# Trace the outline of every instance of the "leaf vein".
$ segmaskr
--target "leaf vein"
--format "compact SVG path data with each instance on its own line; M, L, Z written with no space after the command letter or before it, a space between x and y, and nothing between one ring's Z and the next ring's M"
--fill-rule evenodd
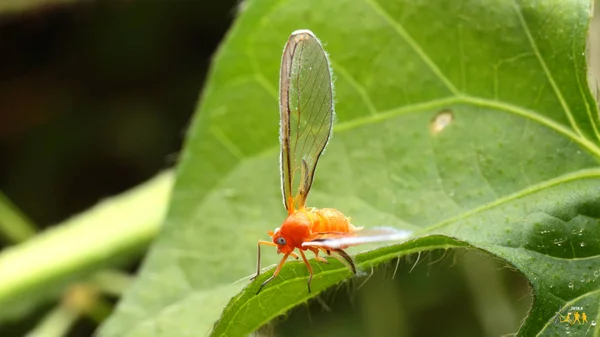
M579 136L583 138L583 134L575 121L573 114L564 98L560 89L556 83L551 73L546 64L544 59L539 50L539 49L523 16L522 10L515 0L514 4L515 10L522 28L528 39L530 45L551 86L565 113L572 127Z
M418 43L415 41L401 24L393 19L375 0L365 0L366 2L372 9L389 23L403 40L414 50L421 59L446 87L451 92L457 96L460 92L454 85L439 68L429 57Z
M546 189L560 184L582 179L600 178L600 168L581 170L560 176L554 179L550 179L501 198L497 199L493 201L473 209L469 210L458 216L450 218L426 228L427 232L430 232L436 229L442 228L448 225L495 207L523 197Z
M377 115L377 110L370 98L366 90L367 89L354 78L347 69L340 64L335 62L332 59L331 63L336 72L344 77L352 87L356 90L363 101L367 107L371 115Z
M221 144L234 156L241 161L246 158L242 151L238 148L236 144L229 139L228 136L223 133L221 129L214 125L210 127L210 131Z

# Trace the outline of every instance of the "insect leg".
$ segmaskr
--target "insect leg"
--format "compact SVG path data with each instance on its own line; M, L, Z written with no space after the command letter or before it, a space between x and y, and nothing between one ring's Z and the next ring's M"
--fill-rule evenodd
M268 241L260 240L258 241L257 258L257 270L256 274L249 280L253 280L260 275L260 271L261 253L261 245L277 246L276 245L276 244L272 242Z
M355 265L351 257L343 250L339 248L335 248L337 249L332 249L330 250L336 253L344 259L348 264L351 270L355 275L357 274Z
M289 257L290 253L286 253L288 254L285 254L279 263L275 271L272 276L263 282L259 288L256 294L257 294L261 291L264 286L276 277L279 273L283 265L287 259Z
M319 249L312 247L308 248L315 254L315 259L323 263L329 263L326 258L321 257L318 255L320 251L319 250Z
M313 276L313 271L311 266L302 250L299 250L301 256L306 266L309 271L308 287L308 291L310 294L311 290L311 283Z

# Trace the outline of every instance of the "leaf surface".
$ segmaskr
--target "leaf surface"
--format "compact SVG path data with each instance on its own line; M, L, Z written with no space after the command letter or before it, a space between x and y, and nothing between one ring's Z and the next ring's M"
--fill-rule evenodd
M170 209L163 232L149 254L137 282L102 329L99 336L196 336L212 330L212 335L243 336L322 291L351 277L349 270L335 261L327 265L314 263L313 294L306 293L307 269L300 263L287 263L281 274L256 297L258 284L269 276L269 271L251 284L246 277L255 269L256 240L268 238L265 231L278 227L285 217L279 186L277 85L281 50L291 31L308 27L321 39L330 56L336 81L337 122L334 135L322 157L308 201L310 206L338 208L360 226L388 226L415 231L415 240L361 253L355 258L362 269L406 254L438 248L469 247L486 251L519 269L531 283L535 303L520 330L520 335L553 334L591 329L592 325L555 324L558 312L564 316L574 304L583 306L590 322L598 320L600 284L600 140L598 110L586 83L585 44L591 5L586 1L409 1L376 0L296 1L256 0L244 3L242 12L218 53L183 152ZM278 261L276 253L264 251L264 266ZM452 115L452 120L440 124L436 117Z

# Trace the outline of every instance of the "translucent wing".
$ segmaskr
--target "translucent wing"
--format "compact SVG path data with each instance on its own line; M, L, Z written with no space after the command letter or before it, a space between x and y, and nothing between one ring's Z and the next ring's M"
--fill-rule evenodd
M331 249L345 248L351 246L368 243L399 241L405 240L411 236L413 232L406 230L401 230L389 227L378 227L349 233L342 233L328 232L315 234L310 240L303 243L302 247L319 247Z
M280 78L280 113L281 169L282 189L284 204L290 215L295 210L305 207L306 199L311 187L315 170L319 157L323 151L330 137L333 120L333 101L331 72L328 58L321 44L312 32L305 29L293 32L284 48L282 60Z

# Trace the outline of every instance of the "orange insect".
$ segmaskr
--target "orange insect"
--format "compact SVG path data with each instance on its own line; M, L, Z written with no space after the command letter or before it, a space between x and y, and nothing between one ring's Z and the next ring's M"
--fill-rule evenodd
M319 209L306 207L306 200L312 184L318 160L331 135L334 113L332 75L328 58L320 42L310 30L299 30L292 33L285 46L282 58L280 77L280 107L281 179L284 204L288 212L288 216L280 228L268 232L273 241L258 241L257 272L253 279L260 275L260 257L261 245L276 246L278 254L284 254L272 276L262 283L256 294L268 283L276 277L289 257L300 258L294 251L298 250L309 272L308 287L309 293L313 274L312 268L303 251L309 250L313 252L317 260L327 264L327 260L318 255L321 250L328 255L336 254L344 260L355 275L357 270L352 259L343 249L359 243L394 239L394 231L386 229L373 232L368 236L361 238L355 234L363 228L352 226L349 218L336 209L329 208Z
M306 207L306 200L311 187L317 162L331 135L334 111L331 72L328 58L321 44L312 32L303 29L292 33L284 48L282 59L280 78L280 110L281 174L284 203L289 215L281 226L274 231L269 231L272 241L258 241L258 264L256 278L260 273L260 245L276 246L278 253L284 254L273 275L262 284L257 293L269 282L278 275L285 261L291 256L299 258L294 252L297 248L309 271L308 290L311 291L310 285L313 275L313 270L303 251L312 250L317 260L327 263L327 260L318 255L320 249L329 255L334 251L346 260L354 273L357 271L352 260L342 248L312 247L304 247L304 243L352 233L360 229L353 226L348 218L339 211L330 208L320 209Z

